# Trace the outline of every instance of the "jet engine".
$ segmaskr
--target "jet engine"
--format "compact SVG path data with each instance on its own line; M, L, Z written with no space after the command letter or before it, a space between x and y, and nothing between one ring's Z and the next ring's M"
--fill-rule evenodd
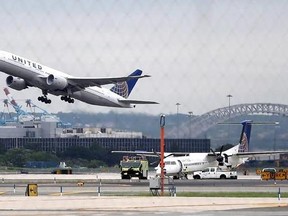
M27 88L27 84L26 81L20 78L11 76L9 76L6 78L6 82L7 86L11 88L19 91L24 89Z
M67 80L63 77L59 76L56 76L52 74L51 74L47 77L46 82L47 84L51 90L61 90L65 89L68 85L68 84Z

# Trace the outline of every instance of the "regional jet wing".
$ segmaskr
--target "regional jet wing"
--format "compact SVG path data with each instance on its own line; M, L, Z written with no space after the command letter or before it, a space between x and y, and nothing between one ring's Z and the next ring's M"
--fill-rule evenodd
M134 151L111 151L111 153L116 153L127 154L131 154L143 156L148 157L158 157L159 159L160 153L161 152L152 152L136 150ZM165 158L171 156L180 156L187 155L190 153L184 152L165 152L164 154Z
M143 156L148 157L159 157L159 156L157 152L153 152L141 151L135 150L137 151L111 151L111 153L115 153L126 154L131 154Z
M246 157L264 156L269 156L277 154L284 154L286 153L287 155L288 151L263 151L261 152L239 152L235 154L231 155L233 156L244 157L248 158Z
M135 76L117 77L103 78L79 77L68 77L67 80L69 84L80 87L80 88L84 88L88 87L105 85L110 84L115 84L115 83L127 81L131 79L138 79L146 77L151 77L148 75L145 75L141 76Z

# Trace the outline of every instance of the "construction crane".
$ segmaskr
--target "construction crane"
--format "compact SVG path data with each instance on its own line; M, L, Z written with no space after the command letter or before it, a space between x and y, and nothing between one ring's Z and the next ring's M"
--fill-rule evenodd
M27 109L29 107L31 111L32 112L27 112L23 110L21 106L17 104L13 97L9 91L8 88L4 88L4 91L8 99L4 99L4 107L6 107L9 111L8 105L12 105L12 106L16 112L17 116L17 119L13 121L23 122L32 121L57 122L60 128L61 127L71 127L71 123L63 123L58 116L52 114L48 112L42 108L33 103L30 99L25 100ZM36 117L35 107L39 110L41 110L40 115L41 116ZM0 124L3 124L2 118L2 115ZM31 109L35 108L34 109L34 110Z
M31 111L32 114L33 112L35 116L36 115L35 111L35 107L36 108L42 111L41 115L40 116L41 121L46 121L61 122L58 116L52 114L48 112L42 108L34 104L31 100L32 99L28 99L24 102L26 102L26 107L29 107ZM34 108L34 110L31 109Z
M4 105L3 111L1 113L0 121L0 125L5 125L7 121L12 120L12 116L10 111L9 108L9 103L8 99L4 99L3 101ZM7 119L7 115L4 114L6 113L5 110L9 111L8 112L8 116L9 115Z
M17 121L21 122L28 121L32 121L34 120L34 116L26 112L22 109L21 110L21 106L18 105L11 94L10 93L8 89L9 88L4 88L5 95L7 96L8 100L7 102L5 99L4 103L4 107L6 105L8 108L8 104L12 105L12 106L16 112L17 116Z

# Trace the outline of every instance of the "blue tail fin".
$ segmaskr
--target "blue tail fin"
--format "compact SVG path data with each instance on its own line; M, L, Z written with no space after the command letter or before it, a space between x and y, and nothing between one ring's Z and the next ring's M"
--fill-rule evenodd
M240 123L243 125L241 134L239 144L240 142L239 148L239 152L247 152L249 151L250 135L251 135L252 121L250 120L246 120Z
M132 90L137 82L138 80L138 78L134 78L136 79L131 79L127 81L123 82L119 82L114 85L110 90L115 93L125 98L129 98L128 97L132 91ZM142 73L142 71L138 69L131 74L128 76L140 76Z

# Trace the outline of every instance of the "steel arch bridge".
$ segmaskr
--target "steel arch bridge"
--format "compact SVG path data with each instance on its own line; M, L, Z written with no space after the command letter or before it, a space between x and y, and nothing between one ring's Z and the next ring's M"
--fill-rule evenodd
M183 131L184 133L184 137L192 136L194 138L198 137L201 134L209 129L209 128L214 126L219 123L224 122L232 118L243 115L256 114L284 115L288 115L288 105L281 104L263 103L254 103L252 104L244 104L234 105L229 107L225 107L213 110L191 120L186 127L180 127L183 128L187 128ZM191 135L188 134L191 132Z

